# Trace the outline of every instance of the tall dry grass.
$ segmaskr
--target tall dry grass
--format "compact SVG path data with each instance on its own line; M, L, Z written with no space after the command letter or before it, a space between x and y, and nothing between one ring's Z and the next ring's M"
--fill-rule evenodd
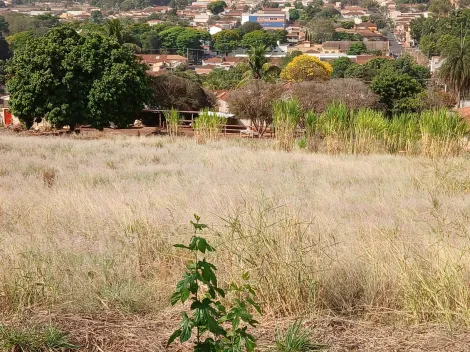
M326 111L318 116L311 112L304 113L301 119L305 126L305 136L310 151L324 151L330 154L344 153L348 154L397 153L411 155L417 155L421 154L428 157L440 157L457 156L468 148L468 135L470 131L470 126L455 113L445 110L424 111L419 114L403 114L387 120L380 111L370 109L348 110L344 103L331 103ZM298 113L292 113L292 121L299 121ZM289 101L279 101L281 105ZM289 121L288 116L283 119ZM283 115L288 115L288 110ZM274 110L278 109L276 104Z
M294 99L289 99L285 100L279 100L274 102L273 107L273 124L275 128L275 134L281 150L290 151L293 147L295 139L295 131L300 121L302 113L299 101Z
M167 131L171 138L177 137L179 132L179 128L182 118L179 113L179 111L173 108L170 110L165 112L165 118L167 126Z
M239 280L241 273L248 271L266 312L278 315L321 314L353 314L385 320L398 319L413 322L432 321L462 324L470 324L470 238L469 234L470 200L470 167L464 157L435 160L387 155L351 156L276 152L272 142L244 140L219 141L199 146L190 140L153 137L118 138L87 141L68 139L0 136L0 310L5 314L33 309L61 312L93 312L118 311L128 315L157 312L168 307L168 298L181 274L185 258L171 244L187 241L190 235L188 221L195 212L212 228L205 234L218 248L210 259L218 265L221 285ZM42 176L53 167L55 171L54 181L49 185Z
M226 119L217 115L216 113L212 112L206 109L200 112L197 118L194 123L194 131L196 140L198 144L203 144L209 141L216 140L226 122Z

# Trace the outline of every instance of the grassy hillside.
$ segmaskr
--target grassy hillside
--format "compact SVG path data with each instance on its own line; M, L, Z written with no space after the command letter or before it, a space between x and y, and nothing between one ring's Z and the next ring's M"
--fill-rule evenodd
M276 151L268 141L231 140L198 145L193 140L152 137L128 137L94 140L1 136L0 142L0 313L5 319L29 314L56 317L116 314L124 320L167 315L170 296L187 260L172 244L187 241L190 236L189 221L195 212L211 227L204 235L218 247L211 259L218 267L222 285L239 280L242 273L248 270L267 317L281 319L301 316L322 317L334 315L394 325L432 323L463 327L470 323L470 239L468 235L470 212L470 166L467 157L437 160L389 155L335 156L299 152L287 153Z

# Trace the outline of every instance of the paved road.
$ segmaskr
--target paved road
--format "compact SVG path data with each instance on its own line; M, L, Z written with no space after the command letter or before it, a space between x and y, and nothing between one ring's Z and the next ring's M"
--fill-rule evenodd
M390 52L391 52L393 56L400 56L403 51L403 47L400 45L398 43L392 32L389 31L387 34L387 39L389 40L390 44Z

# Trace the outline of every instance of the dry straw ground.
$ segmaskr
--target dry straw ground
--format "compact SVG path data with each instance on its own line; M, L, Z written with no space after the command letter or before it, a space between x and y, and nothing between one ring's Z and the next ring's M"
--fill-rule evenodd
M278 152L269 141L230 140L197 145L194 140L157 137L117 137L97 140L27 137L0 135L0 317L5 324L55 323L71 333L84 350L105 351L162 351L165 340L177 321L178 309L169 309L168 298L181 273L185 258L171 245L190 238L188 223L195 212L212 228L205 234L218 248L211 260L216 263L223 284L239 280L241 273L249 271L266 314L258 334L265 349L271 344L275 326L301 315L308 320L316 340L329 344L332 351L469 351L470 297L470 164L467 157L433 160L424 158L384 155L352 156Z

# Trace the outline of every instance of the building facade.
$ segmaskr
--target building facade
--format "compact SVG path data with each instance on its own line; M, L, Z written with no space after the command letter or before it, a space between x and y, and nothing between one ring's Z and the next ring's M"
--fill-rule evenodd
M286 20L288 20L286 13L281 11L271 12L265 13L267 12L260 12L252 14L244 14L242 17L242 24L246 22L256 22L260 24L264 29L269 30L284 30L286 27Z

